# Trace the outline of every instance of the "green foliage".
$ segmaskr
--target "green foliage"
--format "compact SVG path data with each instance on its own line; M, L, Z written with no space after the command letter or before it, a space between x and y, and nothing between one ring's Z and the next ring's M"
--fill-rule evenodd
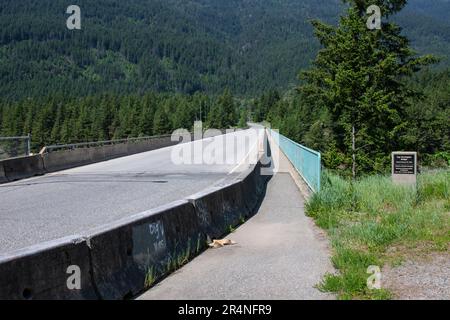
M156 111L154 119L153 132L156 135L160 135L165 134L169 132L171 127L165 108L161 108Z
M221 116L222 126L220 127L215 127L218 128L223 128L223 127L227 128L231 126L235 125L238 120L237 118L236 109L237 108L235 104L234 99L229 89L226 89L222 95L218 97L218 103L217 101L218 108L221 112Z
M317 56L312 69L301 74L305 82L300 89L304 94L314 98L316 108L324 107L332 118L331 128L335 135L336 147L348 157L347 162L352 162L351 157L356 154L357 169L362 172L370 172L384 167L390 158L382 156L400 148L401 144L396 137L406 124L403 115L411 102L408 98L416 93L406 86L402 79L419 70L423 66L435 61L432 56L416 57L408 45L408 40L400 34L401 29L392 22L384 22L381 30L369 30L366 25L366 1L347 1L351 4L346 15L341 18L337 28L317 21L313 22L316 35L323 46ZM401 0L381 1L375 2L382 6L383 16L387 17L401 9L406 1ZM357 145L353 148L353 139Z
M239 108L229 89L225 89L222 95L221 95L216 99L216 103L211 108L207 118L206 126L209 128L219 129L220 128L228 128L236 126L239 120L238 117L238 110Z
M450 191L450 170L429 172L418 176L418 188L394 185L388 176L367 176L354 182L326 171L322 190L314 195L307 205L307 214L315 219L316 223L327 231L331 237L333 248L333 263L340 273L336 275L327 275L320 286L323 290L335 292L343 299L389 299L389 291L368 290L366 283L368 277L367 268L372 265L383 266L394 258L386 254L391 246L416 246L422 243L427 243L430 250L447 250L450 233L450 221L448 214ZM394 257L398 260L402 256Z
M239 118L238 127L241 128L246 128L247 126L248 117L248 113L246 109L241 109Z
M147 289L151 288L156 281L156 275L155 268L153 267L149 267L147 271L144 282L144 288Z
M238 108L229 90L223 98L213 99L203 94L187 95L164 94L151 92L143 95L130 95L100 94L82 98L62 97L55 95L33 99L26 99L14 102L10 101L0 101L0 136L16 136L31 133L32 137L32 150L37 153L44 145L84 142L166 134L180 128L191 129L195 120L200 119L200 108L206 117L212 117L215 111L219 112L216 130L236 126L238 121L235 116ZM221 115L225 109L228 113L228 117Z
M226 86L239 95L259 92L274 86L282 87L295 80L297 70L306 66L319 44L312 40L312 31L307 21L309 16L320 16L329 20L336 16L339 9L336 4L329 4L327 0L306 0L308 7L297 1L245 1L237 0L221 1L199 0L100 0L96 1L80 0L75 4L80 5L82 16L82 30L70 31L65 27L67 0L3 0L0 11L0 96L16 99L32 96L48 95L57 92L68 94L76 92L82 96L103 92L126 93L145 92L150 90L191 94L198 91L219 95Z
M327 168L339 170L344 176L352 175L353 152L356 158L357 174L362 175L369 173L387 173L390 169L390 155L392 151L409 150L419 151L421 165L448 166L446 155L450 149L450 127L448 121L450 117L450 70L439 71L428 69L413 75L423 66L436 61L432 56L418 57L409 46L409 42L398 26L389 20L385 19L381 30L368 30L366 26L367 17L363 9L370 1L347 1L349 5L347 15L342 17L338 27L314 21L315 32L323 47L319 52L311 70L302 73L302 82L297 92L289 91L280 99L270 99L274 94L270 90L254 101L253 116L254 121L267 120L284 135L313 149L321 151L324 164ZM404 7L405 1L381 1L374 1L383 6L390 4L391 9L384 11L386 17ZM355 131L355 151L352 145L353 127Z
M2 0L0 10L0 96L16 99L46 95L55 93L89 95L105 92L125 94L149 91L191 93L200 91L219 95L226 86L239 96L259 94L271 88L285 89L294 83L298 70L308 67L316 52L320 47L308 19L312 18L335 23L343 7L337 1L321 0L248 1L236 0L219 1L203 0L118 0L76 1L82 11L82 30L70 31L65 28L67 0ZM449 11L449 3L443 0L410 0L406 11L394 18L405 27L405 33L414 40L414 44L420 52L430 52L445 56L450 52L450 24L444 13Z

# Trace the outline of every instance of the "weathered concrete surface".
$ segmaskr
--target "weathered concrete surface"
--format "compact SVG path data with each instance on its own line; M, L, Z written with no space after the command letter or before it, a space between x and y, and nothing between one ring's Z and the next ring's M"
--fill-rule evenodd
M142 141L123 143L119 144L77 149L52 152L42 154L45 170L49 173L68 169L118 158L139 153L146 152L175 145L179 142L175 141L172 141L170 136L163 136L159 137L155 137L151 139Z
M85 239L80 236L72 236L40 244L13 252L9 254L0 255L0 300L37 300L58 299L62 300L71 299L97 299L95 289L91 281L90 272L90 258L87 244ZM77 277L69 268L74 266L78 268L80 283L80 289L70 290L67 284L69 278L72 274Z
M9 181L7 179L4 171L3 163L0 162L0 183L4 183Z
M248 215L248 208L243 196L242 180L259 173L260 165L252 165L250 171L241 162L233 168L234 175L226 175L235 182L228 182L224 179L191 201L182 200L118 220L87 231L80 236L75 236L50 242L5 254L0 254L0 298L11 299L124 299L134 296L206 248L206 241L209 230L215 230L219 234L224 234L229 226L235 227L240 217ZM70 290L66 283L67 267L79 266L82 283L81 290ZM265 179L253 179L252 190L245 190L250 194L259 194ZM205 215L211 215L211 219L204 220ZM223 152L223 148L218 149Z
M233 299L333 299L332 295L322 293L314 286L319 283L326 272L334 272L329 260L328 243L324 236L304 214L304 200L290 175L286 173L279 173L269 181L265 198L257 214L228 237L238 243L233 246L229 246L218 249L210 249L137 299L222 299L226 300Z
M161 207L134 215L91 230L80 236L74 236L38 245L6 254L0 256L0 299L87 299L126 299L136 295L196 255L206 247L207 237L212 229L220 235L224 234L229 227L236 227L240 217L247 217L248 209L242 194L241 179L233 183L210 188L210 192L194 197L195 201L189 202L185 200L176 201ZM66 285L67 267L79 266L79 276L83 281L81 288L72 291ZM263 195L257 191L264 186L254 185L250 193ZM259 166L255 165L249 175L259 172ZM266 179L257 179L258 184L264 184ZM210 218L204 219L207 214Z
M46 173L45 172L42 159L40 155L36 155L32 156L29 156L12 158L0 161L3 167L4 173L8 181L14 181L31 177L38 175L42 175Z
M169 273L171 265L180 259L189 259L206 245L206 239L200 230L196 213L192 204L186 201L178 201L162 207L142 213L102 227L94 231L89 235L88 240L92 262L92 273L99 295L103 299L121 299L134 296L146 288L148 282L152 282Z

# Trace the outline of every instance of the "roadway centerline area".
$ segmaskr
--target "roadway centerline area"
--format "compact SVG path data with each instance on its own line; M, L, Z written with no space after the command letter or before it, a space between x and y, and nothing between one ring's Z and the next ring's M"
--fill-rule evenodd
M184 198L226 180L234 179L244 170L248 169L251 164L242 165L242 161L248 154L249 149L225 143L219 139L213 138L183 144L183 151L201 149L211 151L216 143L220 145L215 148L214 157L228 159L223 163L198 161L199 153L194 153L192 162L179 163L173 160L174 148L181 148L181 145L161 149L89 165L42 176L0 185L0 254L30 246L35 244L85 232L96 227ZM256 144L261 134L250 134L253 129L227 134L228 138L236 138L237 144L244 143L250 148ZM246 135L249 139L240 139ZM233 157L227 157L231 154L237 154ZM238 148L245 150L237 152Z

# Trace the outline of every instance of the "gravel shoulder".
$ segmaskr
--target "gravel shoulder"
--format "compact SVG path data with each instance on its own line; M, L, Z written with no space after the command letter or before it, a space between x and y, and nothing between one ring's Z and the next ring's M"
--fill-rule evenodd
M393 293L394 299L403 300L450 300L450 253L448 250L444 252L437 252L429 254L425 256L419 256L407 259L400 266L396 267L386 266L383 270L382 276L383 286Z

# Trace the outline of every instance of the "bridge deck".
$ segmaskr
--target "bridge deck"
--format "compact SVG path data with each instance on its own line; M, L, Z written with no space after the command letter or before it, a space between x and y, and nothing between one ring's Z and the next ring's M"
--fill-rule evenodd
M191 164L177 164L172 161L172 151L174 147L170 147L85 166L16 182L0 185L0 254L39 243L85 232L93 228L190 196L225 179L233 179L245 166L238 167L245 155L238 153L233 145L223 145L215 140L206 139L190 143L205 148L212 147L217 143L218 157L234 155L235 159L224 164L206 164L195 161ZM251 146L257 144L257 138L249 133L247 144ZM230 135L245 135L248 130L229 134ZM197 158L203 155L198 153Z

